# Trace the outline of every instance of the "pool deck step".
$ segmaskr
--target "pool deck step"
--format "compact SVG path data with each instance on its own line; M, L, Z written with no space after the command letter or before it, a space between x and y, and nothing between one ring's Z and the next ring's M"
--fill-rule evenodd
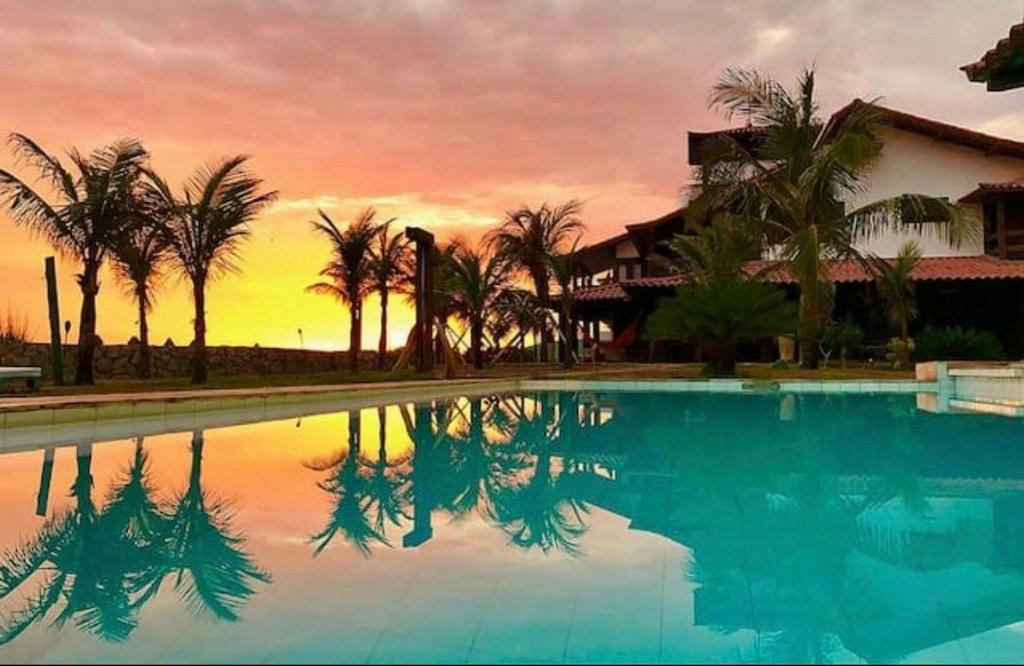
M966 412L1003 416L1016 418L1024 417L1024 404L1019 401L988 399L962 399L954 398L949 400L949 406L951 410Z

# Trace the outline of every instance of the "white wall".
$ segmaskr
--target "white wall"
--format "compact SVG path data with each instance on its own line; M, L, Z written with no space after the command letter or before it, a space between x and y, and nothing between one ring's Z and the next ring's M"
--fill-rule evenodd
M615 255L616 259L630 259L639 258L639 253L632 241L627 239L615 245Z
M1000 182L1024 177L1024 160L1000 156L987 155L983 152L893 128L884 130L884 149L869 177L865 191L848 201L848 210L881 199L909 193L948 197L952 203L975 189L979 182ZM983 254L983 242L980 231L980 206L971 206L979 224L977 237L958 248L951 247L935 234L923 237L914 232L887 231L857 245L864 251L887 257L895 256L903 243L910 239L917 240L924 256L974 256Z

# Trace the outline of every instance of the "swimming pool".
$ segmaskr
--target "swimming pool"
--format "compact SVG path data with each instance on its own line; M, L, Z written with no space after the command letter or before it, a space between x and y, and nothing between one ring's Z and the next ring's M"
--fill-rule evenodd
M0 455L0 662L304 661L357 662L703 662L1018 661L1024 641L1024 422L1000 417L920 412L913 395L773 394L756 395L546 391L387 405L250 424L205 427L104 441L67 439Z

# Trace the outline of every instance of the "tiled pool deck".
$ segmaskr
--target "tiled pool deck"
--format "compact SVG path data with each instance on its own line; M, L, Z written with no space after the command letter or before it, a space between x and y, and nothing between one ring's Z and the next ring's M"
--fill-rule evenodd
M374 406L383 401L407 401L519 391L567 390L574 391L761 393L912 393L937 391L938 383L929 381L755 381L738 379L670 380L471 379L467 380L373 383L344 385L157 392L150 393L59 396L32 396L0 398L0 448L7 450L29 448L42 442L73 437L109 438L184 429L200 425L235 425L272 419L291 418L352 408Z

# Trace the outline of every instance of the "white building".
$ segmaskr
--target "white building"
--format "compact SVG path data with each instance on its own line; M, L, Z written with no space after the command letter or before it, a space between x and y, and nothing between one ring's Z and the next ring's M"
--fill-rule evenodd
M976 220L976 233L955 247L946 242L941 221L894 229L859 242L861 251L887 258L894 257L905 241L915 240L923 253L913 276L917 279L920 316L916 325L962 325L986 329L997 335L1011 354L1024 353L1024 142L1001 138L876 105L889 122L883 130L884 148L864 184L864 190L847 202L847 211L877 200L908 194L923 194L961 203ZM682 279L665 271L657 257L662 253L660 242L685 229L686 207L649 222L626 225L625 232L584 249L585 271L576 294L578 316L593 327L603 321L617 338L642 327L641 322L660 297L670 293ZM837 312L858 319L871 337L884 338L888 333L880 308L864 301L871 278L856 261L836 261L829 268L837 289ZM689 164L698 166L705 143L717 138L722 132L688 133ZM734 140L756 148L759 132L756 127L726 130ZM844 116L866 101L855 100L832 115L821 135L824 141ZM791 277L780 271L770 279L795 289ZM623 340L623 348L634 340Z

